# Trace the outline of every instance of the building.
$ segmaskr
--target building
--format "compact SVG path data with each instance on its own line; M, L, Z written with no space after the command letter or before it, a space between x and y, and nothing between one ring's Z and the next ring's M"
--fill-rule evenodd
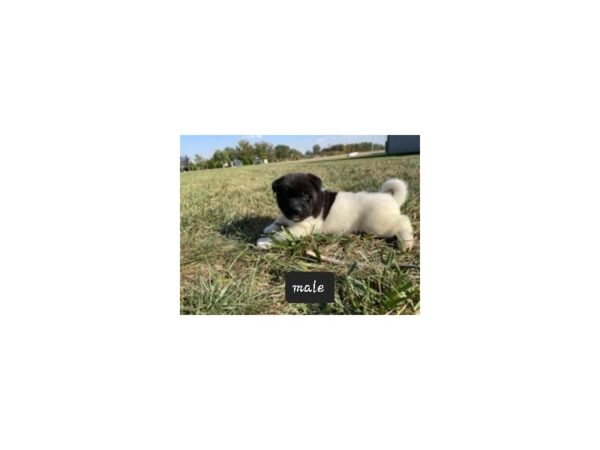
M388 155L399 154L420 154L420 135L388 135L386 141L385 146L385 150Z

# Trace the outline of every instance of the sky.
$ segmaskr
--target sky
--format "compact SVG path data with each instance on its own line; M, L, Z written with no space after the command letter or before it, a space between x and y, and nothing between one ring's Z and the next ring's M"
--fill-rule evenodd
M247 140L252 144L256 142L264 141L274 145L284 144L303 152L312 149L313 145L318 144L323 148L337 144L344 144L362 142L371 142L385 144L386 135L182 135L180 138L180 156L188 155L192 159L197 153L206 158L210 158L216 149L223 149L228 146L235 147L238 142L243 139Z

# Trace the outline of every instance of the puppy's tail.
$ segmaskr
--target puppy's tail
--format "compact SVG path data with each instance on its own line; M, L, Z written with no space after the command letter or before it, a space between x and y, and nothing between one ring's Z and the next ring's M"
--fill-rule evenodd
M391 194L394 198L400 207L406 200L408 195L408 189L407 184L403 181L399 179L390 179L383 183L380 189L380 192L387 193Z

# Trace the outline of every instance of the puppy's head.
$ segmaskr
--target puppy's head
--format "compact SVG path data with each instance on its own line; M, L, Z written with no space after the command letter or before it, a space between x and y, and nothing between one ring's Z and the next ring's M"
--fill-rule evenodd
M275 180L272 184L272 188L277 198L278 205L282 213L290 220L299 222L307 218L311 215L316 218L320 213L322 204L321 179L315 175L310 173L292 173L283 176Z

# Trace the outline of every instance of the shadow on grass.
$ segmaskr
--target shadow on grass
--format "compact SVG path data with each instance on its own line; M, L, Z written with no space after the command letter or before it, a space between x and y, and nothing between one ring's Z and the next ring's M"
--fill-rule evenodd
M268 225L274 221L275 217L249 215L232 221L222 226L219 232L226 237L242 241L248 243L255 243L257 239L261 236L262 230Z

